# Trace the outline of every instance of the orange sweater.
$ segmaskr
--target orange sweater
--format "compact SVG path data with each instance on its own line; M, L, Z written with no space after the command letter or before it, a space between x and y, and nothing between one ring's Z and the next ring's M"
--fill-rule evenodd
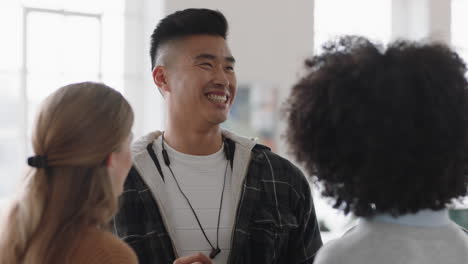
M72 253L69 264L139 264L136 255L130 247L122 241L110 233L94 228L88 228L83 235L81 241L79 241L76 249Z

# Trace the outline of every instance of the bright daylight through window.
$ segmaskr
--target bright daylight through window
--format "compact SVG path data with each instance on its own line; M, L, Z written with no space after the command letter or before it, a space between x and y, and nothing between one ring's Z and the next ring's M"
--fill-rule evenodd
M26 169L25 157L31 153L30 137L40 102L49 94L62 85L85 80L104 82L121 91L123 87L123 50L124 0L119 0L1 0L0 5L0 32L8 37L2 39L0 51L0 109L0 174L2 175L0 185L0 200L13 193L18 180Z

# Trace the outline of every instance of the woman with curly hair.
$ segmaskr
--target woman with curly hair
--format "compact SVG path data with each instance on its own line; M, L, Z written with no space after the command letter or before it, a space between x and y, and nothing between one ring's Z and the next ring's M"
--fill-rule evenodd
M334 207L360 217L358 225L346 233L343 237L324 246L319 252L315 263L426 263L468 263L468 234L449 219L447 207L453 199L465 197L468 189L468 83L465 76L466 66L462 59L448 47L442 44L432 43L427 44L403 41L394 42L385 49L361 37L348 36L324 45L324 52L305 62L309 72L293 88L287 104L288 132L287 139L298 161L303 163L310 174L316 177L323 188L323 195L334 198Z
M0 231L0 264L55 264L64 263L137 264L136 254L123 242L105 229L117 209L117 196L122 192L123 184L132 163L130 149L133 112L129 104L121 94L111 88L99 83L77 83L60 88L45 100L39 113L32 141L35 155L28 159L28 163L33 169L26 175L24 187L9 212L5 224Z

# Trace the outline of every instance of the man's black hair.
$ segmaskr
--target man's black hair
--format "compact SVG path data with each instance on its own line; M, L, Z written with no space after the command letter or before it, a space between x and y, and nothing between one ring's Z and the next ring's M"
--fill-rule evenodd
M162 19L152 33L151 39L150 56L151 56L152 70L155 66L155 61L158 55L159 48L165 43L169 41L193 35L208 35L219 36L226 39L228 28L227 20L221 12L215 10L205 9L198 9L190 8L173 13Z

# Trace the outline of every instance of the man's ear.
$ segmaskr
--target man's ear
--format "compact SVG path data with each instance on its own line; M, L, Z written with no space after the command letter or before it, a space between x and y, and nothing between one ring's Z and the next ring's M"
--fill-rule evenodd
M167 68L163 66L160 65L155 67L152 73L154 82L158 87L161 93L168 92L169 90L168 82L167 77Z

